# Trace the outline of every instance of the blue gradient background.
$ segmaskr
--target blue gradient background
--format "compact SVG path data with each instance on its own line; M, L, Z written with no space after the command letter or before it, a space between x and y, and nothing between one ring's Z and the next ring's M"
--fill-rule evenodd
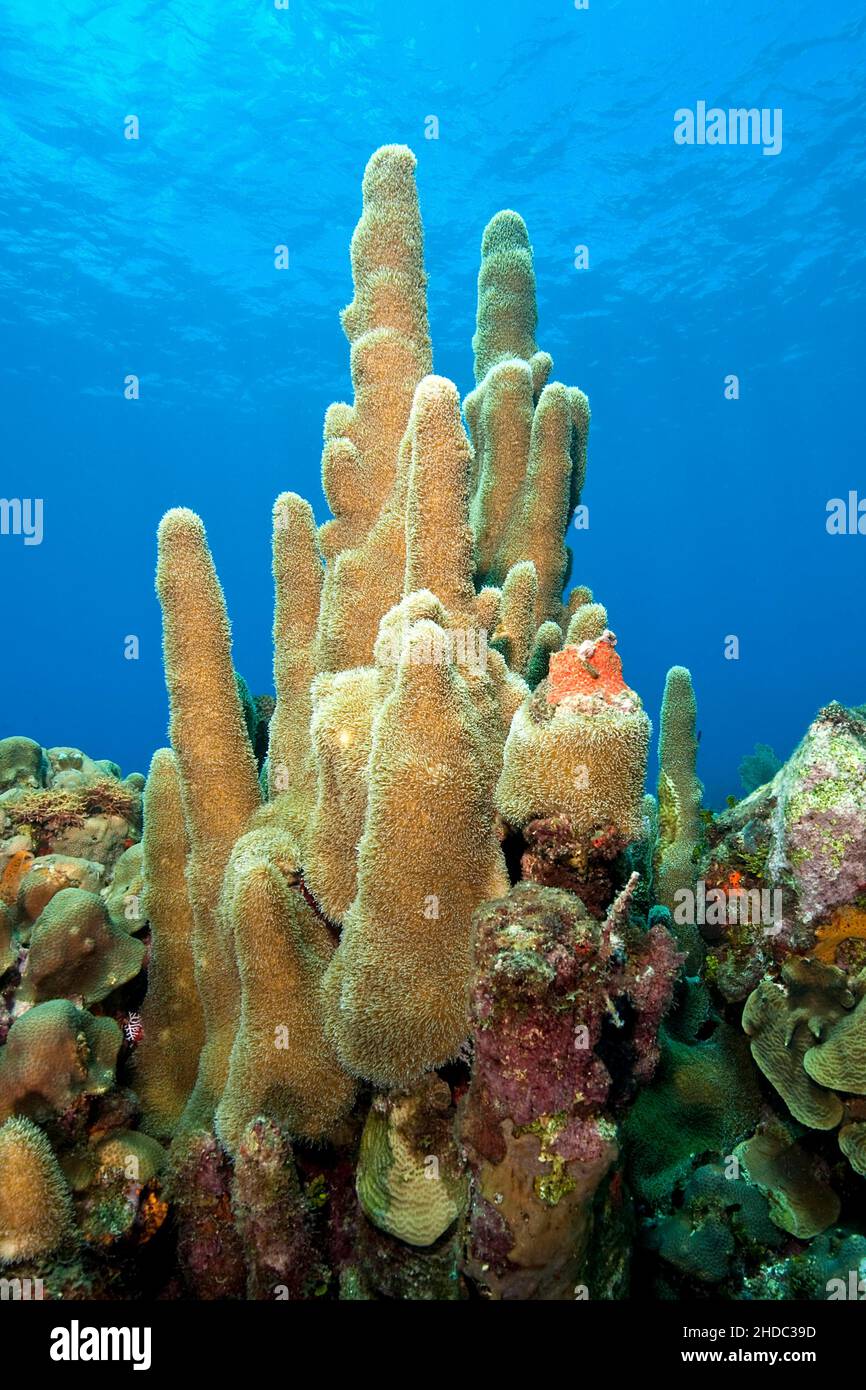
M5 599L0 732L73 745L141 770L165 737L166 709L153 578L155 526L166 507L185 503L202 513L230 607L238 668L256 691L271 688L269 508L284 487L306 493L324 519L319 470L322 416L330 400L352 398L338 310L352 296L348 252L366 159L379 143L406 141L418 155L435 369L469 390L478 251L483 224L503 205L521 211L533 237L539 286L539 344L554 355L556 376L589 392L593 414L586 490L592 529L577 537L575 576L607 604L630 683L640 691L655 722L667 666L688 664L698 691L702 775L712 803L738 788L737 763L761 739L787 756L821 703L866 701L866 538L826 535L826 500L865 486L862 359L866 21L858 4L600 0L577 12L571 0L291 2L287 13L268 0L140 0L116 4L6 0L0 19L0 250L4 448L0 495L44 497L46 538L40 548L0 537L0 578ZM754 147L677 147L672 113L701 99L715 105L782 107L784 149L773 159ZM723 399L725 374L740 375L741 400ZM573 269L575 244L589 244L591 270ZM289 244L291 269L274 270L273 246ZM141 400L123 400L126 374L141 377ZM123 139L124 116L140 117L140 141ZM124 660L123 638L139 635L141 659ZM722 656L727 633L740 636L740 661ZM428 114L440 118L439 141L423 138Z

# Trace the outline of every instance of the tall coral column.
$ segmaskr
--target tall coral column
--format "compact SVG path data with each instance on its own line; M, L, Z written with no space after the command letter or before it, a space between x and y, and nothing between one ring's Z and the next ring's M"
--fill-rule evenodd
M170 1139L183 1113L195 1083L204 1033L202 1009L196 983L193 947L195 928L185 881L188 842L175 757L170 749L159 749L153 757L146 786L144 836L145 912L151 926L152 944L148 970L148 991L142 1010L144 1036L135 1056L136 1087L142 1103L144 1128L162 1140Z
M658 901L673 913L675 923L683 914L676 914L677 896L684 890L693 890L697 875L695 857L700 835L700 802L702 789L696 773L697 744L696 729L696 701L689 671L683 667L673 667L667 674L662 705L659 750L660 767L658 788L659 836L656 852L656 894ZM692 922L677 928L682 945L687 952L687 969L694 974L703 958L703 948L697 928Z
M537 349L535 338L537 315L532 251L525 224L516 212L499 212L484 230L478 288L477 326L474 339L476 388L465 400L465 410L476 453L477 482L471 515L477 538L479 576L491 583L502 584L512 564L531 559L539 579L535 623L561 618L561 590L569 563L564 538L574 504L578 501L585 474L589 407L584 393L557 383L545 385L553 364L550 355Z
M363 212L352 241L352 268L356 294L341 318L351 346L351 371L355 394L355 406L336 404L327 412L322 466L323 484L335 518L321 527L321 544L327 567L320 628L320 660L323 670L337 670L369 664L380 618L400 597L400 567L393 564L394 547L402 547L403 505L392 499L400 444L407 426L415 388L432 366L427 314L422 229L414 179L415 157L406 146L392 145L379 149L369 161L363 180Z
M243 1282L237 1245L227 1239L208 1276L191 1268L201 1246L213 1257L213 1210L234 1191L238 1234L248 1243L271 1226L251 1164L258 1153L270 1174L295 1143L300 1166L332 1146L341 1287L390 1293L402 1283L459 1297L471 1285L493 1297L566 1297L588 1260L618 1154L614 1114L656 1064L655 1034L680 960L668 935L639 921L631 850L644 832L644 784L650 725L637 694L626 685L605 610L584 587L561 601L569 560L565 536L584 478L589 405L579 390L548 380L553 362L536 344L535 278L528 232L516 212L499 212L484 232L475 339L476 388L465 401L466 435L456 386L431 372L422 236L411 152L393 145L376 152L365 171L362 214L351 245L355 297L344 313L355 399L327 411L321 477L334 517L317 530L309 504L287 492L274 505L275 690L264 803L239 710L226 611L200 522L189 512L170 512L162 524L159 574L174 747L184 821L192 948L206 1031L199 1070L173 1155L183 1261L193 1285L236 1290ZM250 1271L283 1266L281 1252L250 1251ZM171 865L148 853L152 873L171 874L177 894L179 848ZM156 763L151 793L159 809L159 776L174 764ZM308 1248L303 1203L298 1201L299 1247ZM441 1187L427 1178L433 1142ZM169 892L151 891L156 919ZM158 1009L158 970L148 1012Z
M471 917L476 906L508 885L493 825L492 790L482 744L484 733L465 679L450 664L416 658L444 641L443 630L425 619L414 625L399 664L395 687L383 704L373 732L368 813L358 853L358 893L345 918L340 946L327 972L324 996L330 1031L347 1068L383 1087L406 1085L455 1054L467 1033L471 954Z
M321 558L313 513L309 503L295 493L284 493L276 500L273 513L273 568L275 591L274 636L274 678L277 700L269 728L268 762L269 796L286 798L282 809L284 828L292 834L300 856L315 799L316 775L309 730L312 709L310 689L317 667L317 629L323 579Z
M157 588L163 612L165 672L170 704L170 734L180 776L181 799L190 847L186 876L194 923L193 939L197 984L204 1014L205 1034L197 1080L183 1119L184 1127L209 1125L224 1085L238 1017L239 991L232 943L218 911L223 875L233 847L261 800L254 757L245 728L231 656L231 637L224 599L199 517L184 508L168 512L160 525Z

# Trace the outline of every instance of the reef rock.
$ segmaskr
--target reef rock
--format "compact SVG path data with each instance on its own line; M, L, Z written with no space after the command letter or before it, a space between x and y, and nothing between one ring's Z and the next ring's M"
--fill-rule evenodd
M656 1037L681 959L669 934L660 926L647 933L628 925L628 903L635 884L631 882L602 925L589 915L575 895L530 883L517 884L507 897L480 909L476 919L478 975L473 997L475 1052L472 1080L462 1108L459 1131L473 1177L466 1272L492 1298L572 1299L583 1282L593 1294L589 1259L596 1203L603 1198L603 1184L614 1176L619 1153L616 1111L631 1097L638 1079L650 1079L657 1060Z

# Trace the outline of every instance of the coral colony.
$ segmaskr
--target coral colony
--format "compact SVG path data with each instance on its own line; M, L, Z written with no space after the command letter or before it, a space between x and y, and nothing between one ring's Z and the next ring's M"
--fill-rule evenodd
M552 358L537 347L534 269L527 230L516 212L499 212L482 236L472 393L433 373L412 152L392 145L371 157L351 253L355 294L344 315L355 401L328 408L322 470L332 518L319 527L301 496L281 494L273 513L275 702L253 698L233 669L229 622L201 520L183 508L160 524L158 570L172 746L155 752L147 780L75 751L15 737L0 741L0 1266L49 1298L416 1299L829 1298L866 1275L866 712L828 704L784 766L767 750L749 763L750 794L716 817L701 808L693 683L682 666L669 671L661 716L657 795L645 794L651 724L626 676L605 609L585 586L570 587L566 531L583 487L590 408L582 391L551 379Z

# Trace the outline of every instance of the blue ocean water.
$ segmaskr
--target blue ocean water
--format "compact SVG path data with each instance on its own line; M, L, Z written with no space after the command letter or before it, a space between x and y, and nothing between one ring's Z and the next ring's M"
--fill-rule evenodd
M607 604L629 683L639 690L655 722L667 667L685 663L694 673L702 735L699 766L711 804L738 790L737 763L760 740L787 756L820 704L866 702L866 536L826 533L827 500L866 490L862 372L866 18L854 0L827 3L687 0L464 0L287 0L59 0L6 0L0 15L0 273L2 284L3 497L43 499L43 543L0 535L5 621L0 732L67 744L143 771L167 728L158 609L153 590L156 524L166 507L185 503L203 515L234 623L236 665L256 692L271 688L270 506L280 489L300 490L326 516L319 480L322 415L331 400L351 399L347 352L337 312L352 297L348 252L366 159L380 143L405 142L417 152L436 371L470 389L479 240L485 223L502 206L522 212L533 240L539 289L539 345L554 354L555 376L588 392L593 412L586 491L591 527L575 537L575 577ZM757 145L677 145L674 112L707 105L782 110L782 150L770 157ZM275 270L274 245L289 246L289 269ZM140 378L140 399L124 399L127 376ZM575 269L576 246L588 247L589 269ZM739 377L739 400L725 399L728 376ZM138 117L139 139L124 138L128 116ZM739 637L739 659L725 659L728 637ZM129 635L139 638L139 659L125 659Z

